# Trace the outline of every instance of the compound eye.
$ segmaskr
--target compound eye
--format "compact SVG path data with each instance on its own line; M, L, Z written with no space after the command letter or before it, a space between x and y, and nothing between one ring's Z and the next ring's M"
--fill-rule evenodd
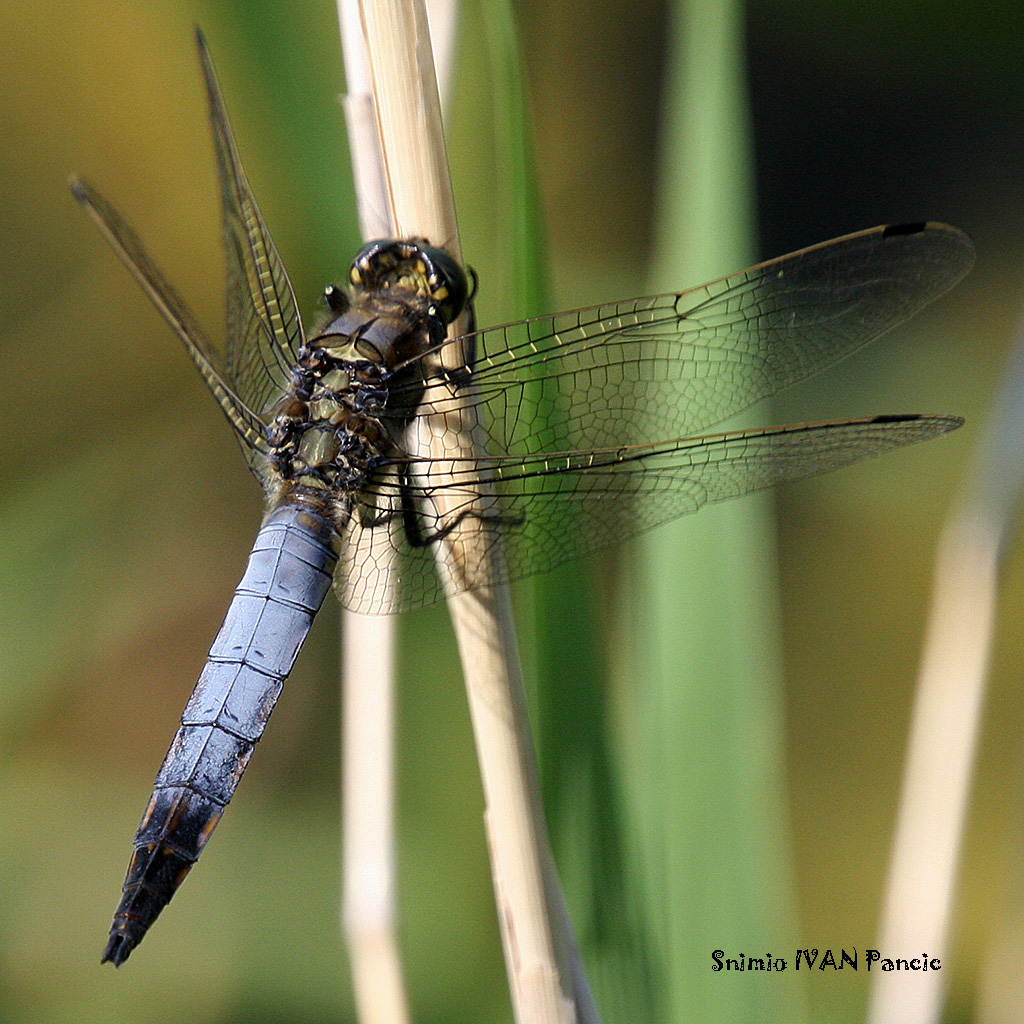
M426 271L426 281L428 294L436 304L438 313L446 323L451 323L464 309L469 297L469 287L466 272L448 252L442 249L423 245L419 249Z

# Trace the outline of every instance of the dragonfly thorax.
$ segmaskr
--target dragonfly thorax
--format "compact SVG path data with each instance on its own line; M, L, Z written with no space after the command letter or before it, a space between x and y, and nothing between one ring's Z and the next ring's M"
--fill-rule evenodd
M445 337L446 323L432 308L429 302L414 293L396 289L379 295L364 297L327 322L307 346L313 358L319 357L336 363L371 362L392 371L408 360L421 354L426 348L441 342Z
M357 254L350 271L348 295L332 285L323 295L330 312L324 325L299 351L286 390L271 411L266 437L274 451L270 459L283 485L350 495L361 489L374 469L401 454L402 435L423 393L419 356L444 341L448 322L461 313L468 295L466 274L448 254L415 241L386 241L371 242ZM400 385L390 403L389 385Z
M351 493L362 488L369 474L383 462L400 454L401 437L424 389L414 383L421 372L415 358L444 340L446 325L433 298L411 290L394 278L391 287L362 294L356 289L342 302L333 291L327 299L335 315L299 350L297 363L290 369L290 385L272 410L266 437L275 450L271 460L282 481L329 491ZM393 395L388 386L402 384Z
M348 358L354 350L352 345L343 346L344 355L338 355L314 343L301 349L299 361L291 371L291 385L274 408L266 436L274 450L272 461L281 478L299 485L343 492L358 489L371 471L394 447L378 416L386 406L386 371L378 359Z

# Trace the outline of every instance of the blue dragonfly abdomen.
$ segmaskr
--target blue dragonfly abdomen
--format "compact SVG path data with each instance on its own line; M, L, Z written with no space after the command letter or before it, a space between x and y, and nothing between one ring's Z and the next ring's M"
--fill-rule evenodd
M306 505L287 504L275 507L259 531L246 568L157 777L153 793L134 840L134 848L103 960L120 965L132 951L187 875L231 799L331 583L338 555L339 536L328 520Z

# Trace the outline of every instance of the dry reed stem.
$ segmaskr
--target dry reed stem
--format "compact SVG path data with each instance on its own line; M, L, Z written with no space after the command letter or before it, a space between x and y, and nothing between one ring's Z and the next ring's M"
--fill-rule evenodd
M998 599L999 569L1005 547L1016 526L1021 493L1024 488L1024 452L1019 441L1024 429L1024 326L1022 321L988 421L971 457L961 490L939 544L933 598L920 670L896 831L877 944L884 957L942 959L948 949L959 858L962 845ZM868 1015L869 1024L934 1024L941 1016L947 971L880 973L873 978Z
M933 602L918 683L902 794L877 945L883 957L943 959L948 949L948 933L974 760L996 604L999 539L982 520L966 517L951 522L940 545ZM869 1024L933 1024L940 1019L946 970L878 974L872 984L868 1017Z
M397 875L395 829L395 618L390 616L368 616L342 610L342 908L342 926L350 959L357 1016L361 1024L409 1024L411 1018L397 932ZM368 63L357 0L338 0L347 91L343 99L361 231L364 241L392 235Z
M597 1019L578 964L548 848L508 590L502 586L451 596L449 602L462 659L487 808L485 817L499 918L514 1011L519 1024L566 1024ZM396 235L423 237L461 259L453 195L448 171L425 7L414 0L363 0L360 6L368 48L388 196ZM439 566L450 589L468 559L481 566L500 562L500 538L486 515L487 497L480 496L481 516L466 517L439 547ZM437 428L419 441L434 456L480 457L478 430L463 408L453 404L440 413ZM454 454L449 446L454 429L462 449Z

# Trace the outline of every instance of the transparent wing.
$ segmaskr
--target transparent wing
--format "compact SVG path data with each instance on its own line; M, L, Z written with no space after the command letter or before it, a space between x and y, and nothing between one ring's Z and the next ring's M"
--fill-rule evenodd
M386 613L432 603L444 596L435 565L435 542L413 548L402 517L403 503L412 502L417 511L417 527L423 537L456 536L449 528L458 520L484 528L477 537L500 537L504 551L496 577L481 559L461 563L459 589L472 589L500 580L512 580L539 572L716 502L780 483L826 472L895 448L944 434L963 423L956 417L893 416L833 423L799 425L737 432L645 445L516 457L410 461L408 479L401 484L396 474L381 480L361 495L367 506L350 519L334 586L343 605L359 612ZM482 550L469 545L458 554L462 559ZM480 513L482 493L497 496L484 502L483 520ZM444 516L433 510L446 507Z
M224 237L227 259L227 369L234 386L247 405L262 416L288 385L290 368L297 360L297 352L303 340L302 325L290 281L252 194L239 159L219 85L203 35L197 27L196 39L206 86L221 188Z
M637 299L546 316L479 331L423 355L423 377L436 381L436 363L445 363L445 346L470 341L476 350L472 390L460 399L476 408L489 436L489 450L496 454L527 454L539 451L605 448L697 434L764 398L831 365L917 312L963 277L973 262L973 245L963 232L935 223L895 227L881 227L822 243L684 292ZM420 414L433 416L441 406L425 404Z
M94 221L115 252L184 344L188 353L237 434L251 466L256 469L269 452L262 421L235 388L221 367L215 351L189 308L169 283L144 248L139 238L119 213L102 195L81 179L71 178L70 185L72 193Z

